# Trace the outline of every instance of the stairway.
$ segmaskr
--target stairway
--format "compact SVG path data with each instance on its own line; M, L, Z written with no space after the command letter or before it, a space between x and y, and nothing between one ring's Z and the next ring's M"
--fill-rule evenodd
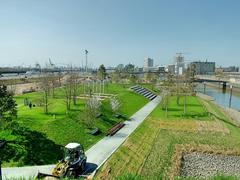
M130 89L139 94L150 100L152 100L156 98L158 96L156 95L152 92L147 89L137 85L130 88Z

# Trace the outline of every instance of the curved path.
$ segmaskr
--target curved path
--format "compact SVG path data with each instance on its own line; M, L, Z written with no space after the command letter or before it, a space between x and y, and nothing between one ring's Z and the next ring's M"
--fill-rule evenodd
M155 108L161 101L162 97L158 96L156 98L148 103L133 115L130 117L131 121L125 121L125 126L121 129L113 136L109 136L105 137L99 141L89 149L86 151L87 159L88 163L87 164L86 174L90 174L93 176L97 170L116 150L127 138L144 120ZM47 173L51 173L51 169L55 166L53 165L45 165L41 166L35 166L21 167L3 168L2 171L3 175L3 179L26 177L24 178L33 177L39 172Z

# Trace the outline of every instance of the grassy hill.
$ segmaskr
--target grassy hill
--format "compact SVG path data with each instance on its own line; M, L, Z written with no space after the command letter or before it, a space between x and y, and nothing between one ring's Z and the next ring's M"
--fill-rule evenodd
M28 106L24 106L24 98L28 98L32 103L37 105L40 98L42 98L41 92L36 92L14 97L17 103L18 115L17 119L15 121L21 126L12 130L7 130L0 133L0 139L13 140L19 142L16 144L9 144L6 149L3 159L3 166L19 166L37 164L45 164L54 163L62 157L62 151L61 147L70 142L76 142L81 143L86 150L103 137L104 137L107 130L115 123L123 120L124 119L114 117L110 109L109 100L107 99L102 102L102 115L97 119L94 127L100 128L101 134L94 136L88 133L90 130L86 127L82 121L85 116L84 108L85 104L85 100L79 98L76 105L71 104L71 109L66 115L66 108L64 96L64 92L62 88L57 88L54 98L50 97L49 111L48 115L43 113L43 107L37 106L30 109ZM119 112L127 117L129 117L149 101L143 97L140 96L129 90L127 86L123 86L118 84L109 84L106 88L106 93L115 94L122 104Z
M110 158L97 173L96 179L131 179L135 180L140 179L149 179L154 180L163 179L173 179L174 176L178 176L179 167L176 167L176 158L179 152L176 147L182 146L194 150L195 148L206 147L209 149L221 149L222 151L229 150L240 149L240 135L239 128L232 123L221 111L220 109L210 102L207 102L199 99L198 97L191 96L187 98L187 114L183 115L183 98L180 102L180 106L176 106L176 97L171 97L168 118L166 118L165 112L159 105L151 114L134 132L114 154ZM234 177L217 176L211 179L238 179Z

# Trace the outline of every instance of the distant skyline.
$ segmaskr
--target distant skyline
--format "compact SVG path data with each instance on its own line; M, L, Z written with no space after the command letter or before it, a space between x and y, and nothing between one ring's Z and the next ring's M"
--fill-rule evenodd
M172 63L175 53L183 52L186 60L196 61L201 60L215 61L217 66L229 66L231 65L240 66L239 54L240 50L240 1L234 0L40 0L0 0L0 66L34 65L37 62L43 65L48 62L49 57L56 65L67 64L71 64L79 66L85 65L85 48L89 51L88 58L89 64L97 67L101 64L108 66L115 66L119 64L123 64L132 63L138 66L143 66L144 58L149 57L154 59L154 64L163 65Z

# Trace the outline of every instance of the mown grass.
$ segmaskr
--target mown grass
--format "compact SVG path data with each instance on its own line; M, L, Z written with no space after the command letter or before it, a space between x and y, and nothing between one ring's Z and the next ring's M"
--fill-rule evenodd
M177 97L175 96L171 96L170 99L167 113L166 111L162 109L162 110L155 111L154 115L153 113L152 116L153 118L154 116L158 118L177 120L182 119L190 119L207 120L211 120L211 119L208 112L206 110L202 105L198 97L192 96L187 96L186 99L186 113L184 113L184 96L180 97L179 104L178 106L177 101Z
M240 132L238 127L231 123L229 119L224 115L220 109L210 102L207 102L208 106L204 107L197 97L188 97L188 113L192 114L193 116L182 117L182 111L177 111L174 109L182 109L182 107L176 107L176 100L174 96L171 100L171 105L169 109L170 118L165 119L165 113L159 105L151 114L137 129L117 151L112 156L99 171L96 179L129 179L127 178L134 179L170 179L173 154L175 154L176 146L180 144L183 145L189 144L196 145L207 145L224 149L233 149L240 148ZM229 129L230 133L220 133L214 130L201 132L197 131L185 131L170 129L163 129L161 123L165 121L173 121L175 126L181 126L182 120L191 122L196 120L200 122L207 120L211 122L218 122ZM216 176L209 179L235 179L237 179L233 177ZM212 113L218 116L214 118L208 116ZM190 104L194 104L191 108ZM207 114L203 116L202 114ZM182 177L181 179L186 179Z
M42 98L41 92L36 92L14 97L17 103L18 115L17 119L15 121L21 126L16 130L8 130L0 132L0 139L13 140L18 141L20 145L9 144L6 148L5 155L3 158L3 166L17 166L37 164L44 164L55 163L62 155L61 147L70 142L77 142L82 144L86 150L103 137L104 137L108 129L115 123L123 120L123 119L114 117L107 99L102 102L102 116L97 119L94 126L100 129L101 133L95 136L88 133L90 130L84 125L83 120L85 116L84 108L85 104L85 100L79 98L76 105L71 104L71 109L66 115L66 108L64 96L64 90L61 88L56 89L54 98L50 97L49 100L49 114L43 114L43 107L36 106L30 109L29 106L23 106L24 98L28 98L32 103L37 105L40 98ZM122 105L119 111L127 117L129 117L149 101L148 100L130 91L126 85L124 86L117 84L109 84L106 88L106 93L116 94Z

